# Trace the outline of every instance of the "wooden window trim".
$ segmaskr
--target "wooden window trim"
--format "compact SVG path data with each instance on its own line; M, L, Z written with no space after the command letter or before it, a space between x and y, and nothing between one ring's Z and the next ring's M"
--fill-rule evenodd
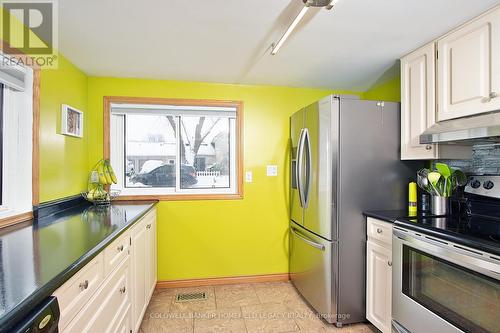
M39 162L40 156L40 152L39 148L40 144L40 94L41 72L40 67L35 64L32 64L28 55L22 55L23 53L17 49L10 46L8 42L0 39L0 51L9 55L15 54L13 57L23 61L25 65L33 69L33 104L32 147L32 205L37 206L40 202L39 192L40 188L40 167ZM28 212L0 219L0 228L24 222L33 219L33 212Z
M111 103L118 103L163 105L190 106L236 107L236 120L237 124L236 128L237 170L237 193L233 194L183 194L161 195L127 195L119 196L116 200L153 200L168 201L191 200L234 200L243 199L243 101L232 101L199 99L185 99L163 98L135 97L109 96L104 96L103 101L103 156L106 160L110 158L110 131Z
M15 215L0 219L0 228L4 228L10 226L22 223L33 219L33 212L27 212L21 214Z

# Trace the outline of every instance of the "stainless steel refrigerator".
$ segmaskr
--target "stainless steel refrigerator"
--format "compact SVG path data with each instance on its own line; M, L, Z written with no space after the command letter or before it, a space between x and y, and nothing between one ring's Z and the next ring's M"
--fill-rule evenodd
M343 324L365 321L365 278L366 222L362 214L364 210L399 209L404 208L408 181L415 178L416 165L400 162L400 120L399 103L371 101L340 97L332 95L306 107L291 116L291 206L289 267L291 279L296 288L310 305L330 323Z

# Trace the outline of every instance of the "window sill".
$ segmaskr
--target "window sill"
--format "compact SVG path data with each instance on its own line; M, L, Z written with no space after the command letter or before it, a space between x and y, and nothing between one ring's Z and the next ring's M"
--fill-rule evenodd
M2 228L14 225L31 220L32 218L33 220L33 214L30 210L30 212L23 213L6 217L2 218L0 218L0 228Z
M171 201L184 201L207 200L239 200L243 199L243 194L185 194L181 195L177 194L165 195L150 195L124 195L118 196L115 200L121 201L140 200L148 200Z

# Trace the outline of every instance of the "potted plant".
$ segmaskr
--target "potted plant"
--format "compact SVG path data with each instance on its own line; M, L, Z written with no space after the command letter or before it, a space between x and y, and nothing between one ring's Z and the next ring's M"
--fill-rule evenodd
M464 173L460 170L449 167L446 163L435 163L435 170L431 170L426 168L420 169L417 173L417 185L431 195L431 206L432 214L437 215L444 215L448 214L450 209L449 198L458 186L463 186L467 183L467 179Z

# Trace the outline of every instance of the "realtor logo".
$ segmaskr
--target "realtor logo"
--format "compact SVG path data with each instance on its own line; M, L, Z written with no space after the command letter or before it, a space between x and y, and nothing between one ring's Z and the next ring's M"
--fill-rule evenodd
M31 61L38 66L43 67L55 68L55 63L57 59L58 35L57 22L57 0L0 0L2 11L2 41L7 42L9 46L3 48L5 54L21 56L24 58L23 63Z

